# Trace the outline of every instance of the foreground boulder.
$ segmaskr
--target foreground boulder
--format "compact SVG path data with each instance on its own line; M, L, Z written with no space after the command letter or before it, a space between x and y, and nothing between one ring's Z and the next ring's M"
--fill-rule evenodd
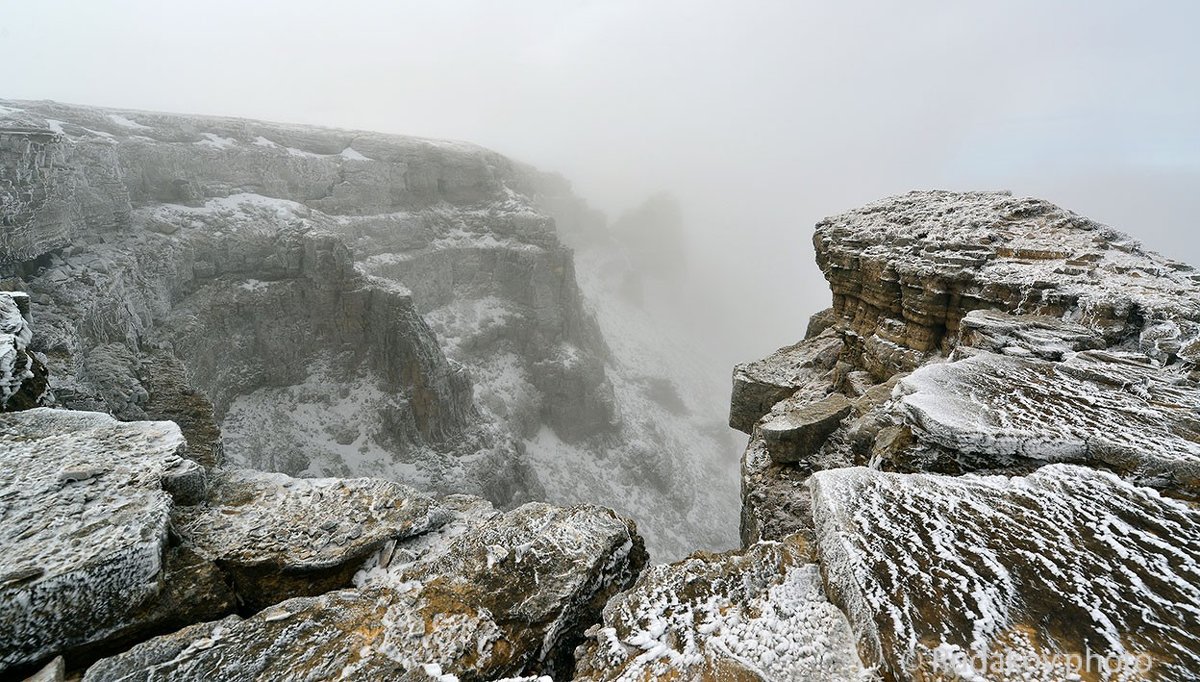
M828 587L852 621L865 659L898 679L945 679L1007 656L1018 662L1005 671L990 666L987 680L1020 680L1042 667L1063 679L1084 672L1089 654L1133 674L1120 679L1191 680L1200 666L1200 634L1195 631L1200 604L1200 510L1127 483L1112 474L1072 465L1049 465L1025 477L906 475L856 468L818 472L811 480L816 531Z
M346 585L365 558L385 543L425 533L447 521L448 513L426 496L398 483L372 479L296 479L280 474L236 470L219 473L206 503L177 511L174 527L185 542L230 575L243 607L254 611L291 597L317 595Z
M86 680L140 680L166 676L176 679L439 679L444 674L463 680L488 680L533 673L549 673L557 679L571 676L571 652L587 627L597 620L604 601L634 581L646 558L633 524L604 509L589 507L560 508L531 503L506 514L481 512L477 505L464 505L444 531L390 545L374 556L358 579L359 589L335 591L317 597L289 599L243 620L234 618L198 626L149 641L121 655L98 662L87 671ZM404 552L420 546L416 556Z
M145 610L167 591L164 567L174 495L189 501L204 487L204 470L182 456L185 444L177 426L168 422L119 422L104 414L36 409L0 416L0 511L0 642L0 671L36 663L51 656L122 636L148 616ZM209 618L204 602L179 605Z
M867 680L873 677L860 663L846 617L824 597L818 565L812 563L804 542L794 537L780 543L759 543L745 550L718 555L699 554L674 564L652 566L631 590L610 601L604 612L604 623L588 630L589 640L581 650L576 680L645 680L656 679L757 681L778 680Z

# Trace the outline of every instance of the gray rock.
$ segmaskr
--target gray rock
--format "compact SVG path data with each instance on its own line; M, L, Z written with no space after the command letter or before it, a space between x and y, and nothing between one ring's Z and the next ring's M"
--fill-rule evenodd
M32 675L26 678L24 682L62 682L65 678L65 660L60 656L54 659L40 670Z
M925 366L899 382L901 417L919 438L956 451L999 460L1016 456L1044 462L1077 462L1108 467L1125 475L1192 496L1200 494L1200 424L1195 407L1200 404L1200 386L1157 368L1147 357L1086 350L1060 363L983 353L957 362Z
M462 680L490 680L543 670L552 675L569 674L569 654L583 630L597 620L601 603L633 581L646 558L632 523L602 509L581 507L564 509L535 504L480 520L475 504L462 501L457 518L465 527L426 545L426 554L414 562L380 566L381 551L358 581L361 588L287 600L243 620L232 619L198 626L146 642L125 653L96 663L87 672L84 680L149 679L160 674L177 679L227 679L237 677L264 679L424 679L450 673Z
M33 336L29 325L31 317L30 298L25 292L0 292L0 412L28 409L44 404L48 399L47 370L41 359L28 347Z
M604 621L588 630L588 640L578 651L580 662L574 679L581 681L663 679L709 680L863 680L868 677L855 649L855 640L845 616L824 597L819 570L802 539L791 537L782 542L757 543L744 550L718 554L699 553L677 563L649 567L633 588L615 597L604 609Z
M41 661L51 655L98 644L137 621L140 612L163 592L163 562L173 501L163 482L189 463L181 455L185 443L176 425L162 422L120 423L104 414L36 409L0 416L0 468L9 473L0 483L0 512L5 520L0 526L0 640L7 643L0 655L0 671Z
M1070 465L1050 465L1024 477L909 475L854 468L818 472L811 480L817 538L830 597L847 611L867 663L898 679L934 677L981 656L1014 656L1018 664L989 671L989 679L1024 680L1028 671L1059 661L1054 677L1067 679L1067 655L1131 656L1124 669L1131 679L1189 680L1200 665L1200 640L1194 635L1194 615L1200 607L1200 512L1183 503L1131 485L1112 474Z
M803 461L815 453L829 436L850 413L853 406L849 399L838 393L834 393L816 402L797 404L785 401L778 414L774 414L757 427L773 460L778 463L791 463Z
M729 425L749 434L755 423L778 402L789 397L806 384L832 369L844 344L838 334L828 331L795 345L780 349L770 356L761 360L736 366L734 370Z
M398 483L369 479L295 479L279 474L234 470L219 473L206 504L175 510L174 519L176 533L202 557L215 563L230 575L243 606L257 610L291 597L312 596L347 585L363 560L385 543L429 532L448 520L448 513L426 496Z

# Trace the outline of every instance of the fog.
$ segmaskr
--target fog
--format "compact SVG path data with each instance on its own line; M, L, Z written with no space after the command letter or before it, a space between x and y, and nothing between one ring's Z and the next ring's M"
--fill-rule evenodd
M569 177L578 193L613 216L661 190L677 196L686 218L696 327L710 342L718 371L797 339L809 314L828 305L828 290L812 262L810 227L821 217L879 197L916 188L1005 188L1046 198L1124 230L1173 257L1200 263L1200 240L1194 227L1200 183L1200 45L1194 39L1200 6L1190 2L819 3L785 2L322 2L306 1L170 3L146 0L115 3L2 0L0 8L0 87L3 96L176 112L219 114L469 140Z

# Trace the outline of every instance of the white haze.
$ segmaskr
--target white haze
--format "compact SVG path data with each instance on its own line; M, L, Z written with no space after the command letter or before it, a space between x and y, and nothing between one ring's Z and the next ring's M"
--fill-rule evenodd
M715 355L714 373L796 340L809 314L828 305L828 291L813 262L809 236L819 217L913 188L1003 188L1044 197L1124 230L1173 257L1200 264L1195 216L1200 215L1200 40L1200 3L1079 1L927 2L466 1L372 2L274 0L270 2L54 1L0 0L0 96L177 112L218 114L470 140L569 177L580 194L613 216L661 189L674 193L685 210L694 283L686 310Z

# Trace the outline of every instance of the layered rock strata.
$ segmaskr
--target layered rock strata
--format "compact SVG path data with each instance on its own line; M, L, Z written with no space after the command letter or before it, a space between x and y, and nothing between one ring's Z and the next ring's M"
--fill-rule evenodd
M530 500L606 503L627 512L651 506L645 531L654 549L678 557L697 544L728 545L732 524L690 519L679 510L693 506L720 465L716 454L696 468L695 428L685 421L658 364L614 358L577 285L573 253L560 243L551 213L563 216L567 231L596 217L557 179L470 144L241 120L97 109L53 102L4 102L0 107L0 200L3 206L0 289L27 291L39 313L30 349L46 358L58 407L103 411L127 420L177 419L192 445L190 455L209 467L226 457L233 465L301 476L379 476L443 493L468 492L509 508ZM607 459L642 467L638 475L621 480L593 462ZM703 450L719 453L720 440L705 432Z
M747 543L801 537L813 542L827 595L849 616L863 661L886 679L1068 679L1189 679L1196 666L1198 597L1195 587L1200 409L1200 275L1190 267L1147 252L1123 234L1038 200L998 193L913 192L819 222L814 238L817 259L833 290L833 308L814 317L807 340L735 371L730 423L751 435L743 460L743 540Z

